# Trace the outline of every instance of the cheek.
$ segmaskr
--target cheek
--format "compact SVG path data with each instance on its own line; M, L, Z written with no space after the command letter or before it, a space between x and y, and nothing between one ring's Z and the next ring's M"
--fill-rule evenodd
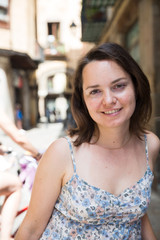
M127 96L124 100L126 104L127 104L130 109L130 110L134 111L135 110L136 102L135 94L133 93L131 93L131 94Z
M135 94L134 90L130 87L131 88L125 89L127 90L120 93L119 94L117 97L119 100L119 101L124 102L122 103L127 105L128 104L134 104L136 100Z
M85 103L87 108L89 112L95 111L98 107L99 106L99 102L97 100L93 99L85 99Z

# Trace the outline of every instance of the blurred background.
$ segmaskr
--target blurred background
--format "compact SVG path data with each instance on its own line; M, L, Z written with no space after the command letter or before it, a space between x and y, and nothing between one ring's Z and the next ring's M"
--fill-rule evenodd
M95 45L101 43L109 41L118 43L127 49L139 64L147 76L151 85L153 105L153 112L150 124L152 129L160 138L160 33L159 29L160 23L160 0L0 0L0 108L7 113L10 118L16 122L16 109L20 109L22 116L21 128L28 130L36 127L38 123L57 123L62 122L65 129L70 124L74 124L70 110L70 102L72 91L72 77L79 58ZM155 171L156 176L154 181L153 188L157 193L160 192L160 160L157 164Z

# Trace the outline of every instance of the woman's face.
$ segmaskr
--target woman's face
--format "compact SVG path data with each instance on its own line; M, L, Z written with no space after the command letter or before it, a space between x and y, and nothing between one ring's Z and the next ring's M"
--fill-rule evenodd
M130 119L135 109L136 102L134 86L130 76L127 72L126 72L116 63L113 61L104 60L100 61L95 61L91 62L84 67L82 75L83 81L83 95L86 106L91 117L98 125L99 129L108 128L114 128L122 126L126 126L127 123L129 128Z

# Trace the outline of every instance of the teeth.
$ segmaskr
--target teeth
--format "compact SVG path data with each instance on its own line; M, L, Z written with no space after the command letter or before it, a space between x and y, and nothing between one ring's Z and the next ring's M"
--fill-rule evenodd
M103 113L107 114L111 114L115 113L119 111L119 109L115 110L113 110L105 112Z

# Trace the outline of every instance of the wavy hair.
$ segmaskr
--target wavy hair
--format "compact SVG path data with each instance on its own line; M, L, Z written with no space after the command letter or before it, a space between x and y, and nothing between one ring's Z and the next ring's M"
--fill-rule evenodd
M89 63L93 61L111 60L115 62L124 70L129 74L131 78L134 85L136 98L136 105L135 110L130 120L130 124L129 128L130 132L136 134L140 138L146 132L147 128L147 124L151 118L152 107L149 82L147 78L139 66L126 50L119 45L115 43L105 43L91 49L79 62L77 69L75 73L73 84L73 92L71 102L71 108L74 119L76 123L76 127L69 130L69 136L76 136L76 140L74 141L74 145L78 146L84 142L88 142L89 143L96 130L98 140L99 136L99 132L96 124L90 116L84 101L83 96L83 88L82 90L83 80L82 75L84 67Z

